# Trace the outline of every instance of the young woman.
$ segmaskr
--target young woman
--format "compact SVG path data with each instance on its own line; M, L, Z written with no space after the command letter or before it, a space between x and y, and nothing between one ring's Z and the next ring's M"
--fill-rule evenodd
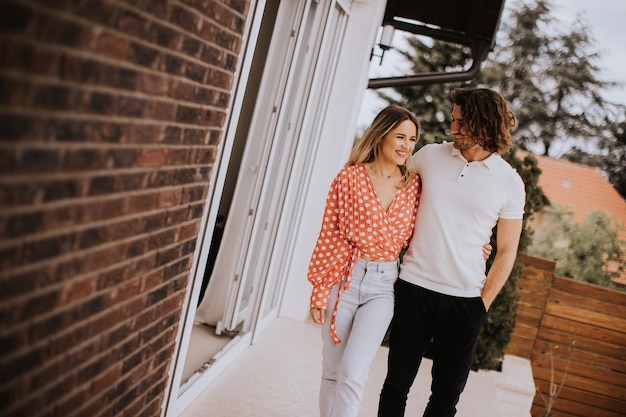
M354 148L348 162L333 181L328 196L321 231L310 262L308 278L314 287L311 298L311 315L314 322L323 325L323 367L320 394L320 417L349 417L357 415L370 365L381 344L393 314L394 300L394 284L398 275L398 258L401 250L406 247L413 231L421 183L411 167L411 155L419 137L419 122L413 113L399 106L391 105L378 114ZM327 317L327 311L332 311L332 317Z

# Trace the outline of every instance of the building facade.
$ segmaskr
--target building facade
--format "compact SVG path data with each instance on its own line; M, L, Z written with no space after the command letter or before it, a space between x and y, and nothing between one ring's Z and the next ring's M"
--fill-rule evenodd
M382 23L396 12L423 10L435 17L473 18L468 31L488 31L468 44L486 58L503 1L455 2L444 13L414 2L363 0L1 0L0 25L0 366L0 416L176 416L278 316L301 320L308 316L307 264L317 235L328 186L352 148L362 96L367 87L370 55ZM495 5L490 13L481 13L486 3ZM489 25L481 24L482 15L492 20Z

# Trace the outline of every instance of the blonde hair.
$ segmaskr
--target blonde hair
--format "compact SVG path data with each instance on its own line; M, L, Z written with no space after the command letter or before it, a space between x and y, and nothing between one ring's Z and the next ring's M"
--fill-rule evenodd
M376 160L384 137L388 133L400 123L406 120L413 122L416 128L416 136L418 141L420 134L420 125L416 116L408 110L398 105L390 105L379 112L365 132L362 137L353 148L346 166L351 166L363 163L372 162ZM410 155L403 165L399 166L402 176L402 188L406 187L411 184L413 177L412 159Z

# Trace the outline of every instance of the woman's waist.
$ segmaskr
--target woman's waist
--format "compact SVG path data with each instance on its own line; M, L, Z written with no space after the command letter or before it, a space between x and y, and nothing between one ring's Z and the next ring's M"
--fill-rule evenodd
M382 263L395 262L398 260L398 257L392 258L379 257L374 255L374 256L361 253L360 259L371 262L378 262Z
M397 265L399 264L399 260L398 258L394 259L383 259L370 257L363 255L356 261L359 262L365 262L369 264L382 264L380 265L393 264Z

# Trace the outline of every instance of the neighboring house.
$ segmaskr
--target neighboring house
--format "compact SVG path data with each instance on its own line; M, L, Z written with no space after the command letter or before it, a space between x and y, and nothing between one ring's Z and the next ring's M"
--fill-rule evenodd
M547 204L557 203L562 206L569 207L579 222L584 222L588 213L597 210L609 213L624 229L620 233L620 237L626 240L626 201L597 168L564 160L536 155L538 165L542 172L539 178L539 185L543 191Z
M539 179L539 185L542 189L547 204L557 204L568 209L573 212L576 220L582 223L586 220L587 215L593 211L598 210L608 213L620 227L617 234L622 240L626 240L626 201L603 175L600 170L589 166L576 163L565 160L535 155L541 172ZM533 224L535 228L540 228L543 220L542 213L535 213ZM626 277L622 277L619 281L626 283Z
M319 230L324 202L330 182L349 155L363 93L367 87L466 80L475 75L493 43L504 1L498 0L432 2L410 0L108 0L76 1L4 0L0 17L0 282L1 415L44 416L176 416L279 316L306 320L310 287L306 279L307 264ZM396 79L368 80L369 59L382 24L467 45L475 58L472 66L462 73L413 75Z

